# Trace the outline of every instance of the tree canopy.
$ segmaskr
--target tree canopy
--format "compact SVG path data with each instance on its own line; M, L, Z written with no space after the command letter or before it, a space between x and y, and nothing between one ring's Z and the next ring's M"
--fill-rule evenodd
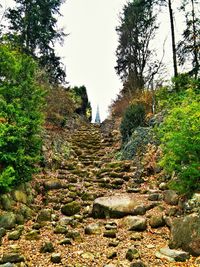
M154 11L153 5L153 1L141 0L136 0L129 2L125 5L122 13L120 19L120 26L116 29L119 37L119 44L116 52L117 58L117 64L116 69L117 73L121 78L123 82L131 82L131 84L134 88L132 89L139 89L143 88L145 83L148 81L152 66L150 68L150 64L153 54L156 52L150 49L150 41L154 38L157 27L156 18L157 17Z
M9 31L8 36L11 41L17 46L21 48L22 52L32 56L38 60L40 67L45 68L49 76L49 80L54 83L59 83L64 82L66 76L62 66L61 59L58 55L57 57L54 46L56 41L61 41L64 35L63 31L57 29L57 18L60 14L59 10L63 0L15 0L16 4L14 8L9 8L7 12L6 16L9 22Z

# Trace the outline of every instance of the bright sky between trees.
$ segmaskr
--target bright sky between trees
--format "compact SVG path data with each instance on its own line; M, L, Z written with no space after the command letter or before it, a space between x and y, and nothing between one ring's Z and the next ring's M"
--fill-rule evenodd
M118 45L118 37L115 29L119 24L119 15L128 0L67 0L62 7L61 12L63 16L61 20L61 25L69 35L65 38L64 46L58 49L60 57L63 57L63 61L66 67L67 79L71 86L77 85L78 86L85 85L87 89L89 97L93 110L93 122L95 118L97 107L99 105L101 120L104 120L108 114L108 108L112 101L117 95L122 88L122 84L115 72L116 60L115 52ZM165 55L164 60L166 64L172 64L169 18L168 13L168 8L166 8L164 13L160 14L159 19L162 23L162 27L158 31L158 38L155 42L154 47L158 52L158 56L161 60L164 42L166 38L165 49ZM175 27L177 32L182 28L179 22ZM178 1L173 0L173 7L177 7Z
M119 79L116 74L114 68L116 61L115 53L117 46L117 35L115 29L119 22L119 14L127 0L67 0L63 6L61 12L63 16L61 25L65 26L65 31L70 34L66 38L64 46L59 48L59 54L63 57L63 61L66 66L67 79L71 85L85 85L88 91L89 98L91 102L93 110L93 117L94 119L97 107L99 104L101 120L106 118L108 107L119 91L122 86Z

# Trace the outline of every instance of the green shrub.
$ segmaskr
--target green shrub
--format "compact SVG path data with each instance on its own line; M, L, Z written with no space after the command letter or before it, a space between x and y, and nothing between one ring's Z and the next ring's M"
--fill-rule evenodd
M71 96L74 101L76 107L75 112L80 115L84 116L90 121L91 121L92 113L91 105L88 99L88 97L87 90L85 86L79 86L81 87L74 86L76 87L71 88Z
M0 45L0 191L8 190L10 186L30 180L32 175L35 170L35 164L39 162L40 157L41 139L39 135L41 129L41 125L43 121L42 109L44 104L43 100L44 92L42 88L38 85L37 80L39 74L36 63L29 57L11 49L8 45Z
M179 96L179 103L170 110L163 124L159 129L159 134L161 138L162 147L163 155L162 159L160 163L167 173L175 175L172 176L177 177L171 183L172 187L183 193L189 193L196 189L200 189L200 95L191 89L185 91L184 97L182 94L182 102Z
M120 127L120 129L122 137L122 142L126 142L129 138L136 127L144 125L145 117L145 109L143 105L141 104L133 104L129 106L128 107L124 113Z

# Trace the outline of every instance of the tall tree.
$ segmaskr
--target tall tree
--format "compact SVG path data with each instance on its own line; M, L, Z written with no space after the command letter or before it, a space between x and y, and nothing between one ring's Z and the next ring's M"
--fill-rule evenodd
M58 83L64 81L65 77L65 73L63 69L61 64L60 57L56 56L55 52L54 47L56 41L61 41L64 35L64 33L56 28L57 20L56 16L61 14L59 12L60 6L63 0L15 0L16 4L15 8L10 8L7 13L7 18L10 22L9 27L10 32L9 33L10 38L20 47L21 47L22 51L38 59L40 66L45 67L49 75L50 81Z
M176 77L178 76L178 72L177 55L176 38L174 23L174 11L172 5L172 1L170 0L155 0L155 3L160 6L162 7L163 6L168 7L169 15L170 26L171 32L172 51L173 65L174 73L174 77Z
M153 9L153 1L145 0L133 0L125 5L122 12L120 19L120 26L116 29L119 36L119 44L116 52L117 58L117 65L115 68L118 74L121 78L125 85L127 85L131 91L143 88L149 77L150 63L152 54L155 52L149 48L150 41L154 38L157 27L156 22L156 16Z
M197 6L199 3L199 1L191 0L183 0L182 2L181 9L184 13L185 17L186 27L183 32L182 36L182 40L179 42L178 47L179 51L178 51L180 62L182 65L187 61L188 63L188 59L190 59L192 64L192 68L189 73L195 77L196 78L198 77L200 66L200 22L199 15L200 17L200 12Z
M174 21L172 5L171 0L168 0L168 4L170 20L171 31L172 45L173 61L174 73L174 77L177 77L178 75L177 58L176 44L175 37Z

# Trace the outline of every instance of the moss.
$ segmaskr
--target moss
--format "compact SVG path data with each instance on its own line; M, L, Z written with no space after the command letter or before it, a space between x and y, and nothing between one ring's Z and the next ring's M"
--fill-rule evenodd
M81 210L81 206L79 202L75 201L72 202L67 204L63 206L62 205L61 211L64 215L69 216L75 215L77 213Z

